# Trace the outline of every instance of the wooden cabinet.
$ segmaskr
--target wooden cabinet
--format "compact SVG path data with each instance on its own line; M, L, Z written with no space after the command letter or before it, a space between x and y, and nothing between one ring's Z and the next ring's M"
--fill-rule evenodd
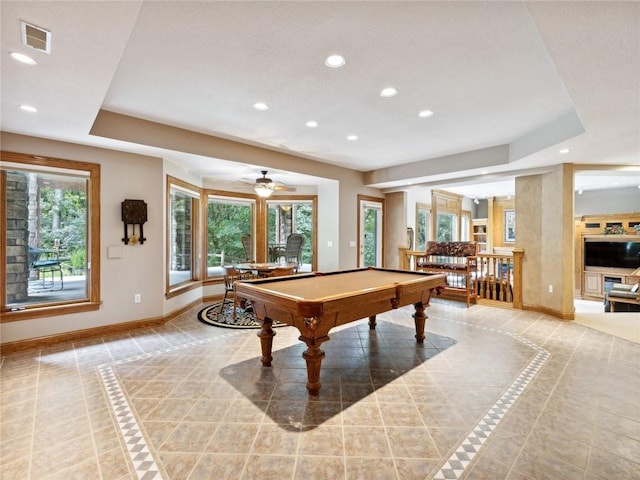
M590 295L599 297L603 295L603 287L602 274L593 272L588 272L584 271L584 286L583 290L585 295Z
M490 237L490 233L488 230L488 224L487 219L472 219L472 241L476 241L478 245L479 252L490 252L491 247L489 243Z
M633 270L618 270L611 269L604 271L584 271L583 275L582 290L582 297L603 299L607 292L612 288L614 284L633 284L637 283L637 278L630 275Z
M586 215L575 218L575 241L574 245L575 257L575 294L580 297L603 299L608 289L615 283L636 283L638 278L629 276L634 268L587 267L585 259L585 241L623 241L640 242L640 235L635 234L635 226L640 224L640 213L635 213L621 214L608 214ZM612 229L622 229L623 234L612 234Z

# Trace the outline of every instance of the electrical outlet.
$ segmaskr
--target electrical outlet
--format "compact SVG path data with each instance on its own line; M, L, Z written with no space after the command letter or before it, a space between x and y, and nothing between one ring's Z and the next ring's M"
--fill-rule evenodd
M553 293L553 285L551 284L549 284L548 289L548 291L550 294Z
M134 296L134 303L141 303L141 294L137 293Z

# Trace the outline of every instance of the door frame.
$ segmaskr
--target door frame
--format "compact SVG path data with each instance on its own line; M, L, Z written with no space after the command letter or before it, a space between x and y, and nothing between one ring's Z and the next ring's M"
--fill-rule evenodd
M385 206L385 199L381 198L357 194L357 236L358 240L357 263L358 268L363 267L364 243L364 234L362 226L362 210L369 204L375 204L379 205L381 214L379 233L379 247L378 251L380 255L379 267L384 267L384 238Z

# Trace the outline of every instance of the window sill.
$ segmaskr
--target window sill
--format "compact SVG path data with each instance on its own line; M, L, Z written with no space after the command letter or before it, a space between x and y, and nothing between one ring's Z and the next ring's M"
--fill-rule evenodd
M41 307L26 308L18 310L8 310L2 313L2 317L0 323L5 323L30 319L57 316L99 310L102 302L85 302L81 303L56 305L52 305Z
M170 289L165 295L167 299L175 297L192 290L202 287L203 282L199 280L193 281L181 284Z

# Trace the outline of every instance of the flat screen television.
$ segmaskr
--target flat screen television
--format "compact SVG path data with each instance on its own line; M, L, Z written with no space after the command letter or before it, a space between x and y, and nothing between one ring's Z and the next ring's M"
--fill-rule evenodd
M606 267L617 268L634 269L640 267L640 241L585 241L584 258L585 266L598 267Z

